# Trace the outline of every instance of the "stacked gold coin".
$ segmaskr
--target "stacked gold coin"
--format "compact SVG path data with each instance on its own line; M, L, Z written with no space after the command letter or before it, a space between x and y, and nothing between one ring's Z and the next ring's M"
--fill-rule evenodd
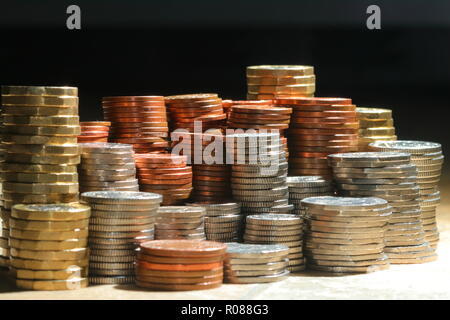
M139 191L138 181L136 178L136 171L133 148L132 145L112 143L80 143L81 161L78 168L79 178L80 192L95 191Z
M22 289L45 290L61 290L76 289L87 286L87 274L88 256L87 241L90 207L78 204L18 204L13 206L10 221L10 240L11 270L16 279L17 286Z
M134 266L136 249L139 243L153 239L155 218L162 199L161 195L152 193L123 191L99 191L81 193L82 200L88 203L92 210L92 214L89 223L89 246L90 250L89 273L89 283L94 284L117 284L130 283L134 281Z
M378 140L387 141L398 140L395 131L394 122L392 116L392 111L388 109L357 107L356 110L359 120L360 125L359 132L359 151L369 151L369 144Z
M206 211L205 208L189 206L161 206L158 211L155 227L155 239L158 240L182 239L189 240L206 240L205 232L204 219Z
M372 197L357 198L324 196L306 198L302 200L302 204L306 209L307 222L308 226L305 242L305 249L307 257L307 268L334 273L365 273L389 269L389 260L384 253L384 236L392 210L387 201L380 198Z
M411 163L415 164L418 172L417 183L420 194L420 202L422 222L425 233L425 239L430 243L431 247L436 248L439 240L439 234L436 219L436 209L440 202L439 184L444 157L442 153L441 145L437 143L418 141L407 141L402 140L398 141L381 141L370 144L369 148L379 151L389 151L406 152L411 154Z
M246 70L247 80L247 86L248 90L247 95L248 100L272 99L290 97L310 97L314 95L315 89L315 80L314 69L312 66L292 65L261 65L259 66L248 66Z

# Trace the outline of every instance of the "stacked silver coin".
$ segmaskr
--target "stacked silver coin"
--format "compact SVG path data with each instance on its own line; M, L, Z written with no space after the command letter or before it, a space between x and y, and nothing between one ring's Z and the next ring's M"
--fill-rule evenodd
M436 209L440 202L440 193L438 185L440 181L442 165L444 161L444 157L442 153L441 145L437 143L418 141L380 141L375 143L370 144L370 148L376 151L389 151L406 152L411 154L411 163L416 165L418 173L417 182L420 194L420 206L422 210L422 222L425 233L425 239L429 242L431 247L436 249L439 239L439 235L436 218Z
M289 274L288 265L289 257L288 259L289 249L287 246L274 244L270 245L231 243L227 243L227 251L224 262L224 282L239 284L250 283L265 283L279 281L285 279Z
M305 264L303 253L303 219L297 215L289 214L262 214L258 215L250 215L246 217L246 224L244 236L244 243L261 244L280 244L289 247L289 252L288 256L289 260L288 269L291 272L295 272L304 270Z
M79 145L81 149L81 161L78 169L79 175L79 180L80 192L95 191L139 191L138 181L136 178L136 171L133 148L131 145L114 143L83 143Z
M155 240L177 239L206 240L204 218L206 213L206 209L202 207L184 206L163 206L158 209L155 227Z
M436 260L436 255L426 241L421 219L420 197L419 188L417 184L417 170L415 165L411 164L409 153L389 152L361 152L359 153L345 153L329 155L329 161L333 169L333 173L340 195L359 197L373 196L382 198L388 201L393 210L386 233L385 240L386 247L385 251L389 257L392 264L421 263Z
M279 133L247 133L243 134L236 134L227 136L227 145L232 147L228 149L233 151L227 157L233 156L231 183L233 198L242 204L242 213L247 214L276 213L289 213L293 208L288 202L288 189L286 181L288 166L283 145L280 140Z
M244 221L244 217L241 213L241 208L239 203L231 202L225 203L190 203L189 206L202 207L206 210L206 215L204 219L205 225L206 240L222 242L234 242L240 240L242 234Z
M134 279L134 270L136 250L140 243L154 239L154 224L158 209L162 200L162 196L154 193L123 191L99 191L82 193L81 197L91 208L91 216L89 224L89 245L90 251L89 278L90 284L115 284L132 283Z
M384 237L392 210L387 201L380 198L370 197L358 198L323 196L302 199L302 204L306 210L308 230L305 241L305 253L307 257L307 268L334 273L363 273L383 270L389 268L389 259L384 253Z

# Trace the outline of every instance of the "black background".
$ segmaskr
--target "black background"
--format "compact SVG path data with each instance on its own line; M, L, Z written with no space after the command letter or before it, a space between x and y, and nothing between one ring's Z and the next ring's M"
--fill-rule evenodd
M217 92L223 98L244 99L246 91L245 66L261 64L306 64L314 66L317 79L316 96L334 96L351 97L358 106L386 107L392 109L399 138L440 142L445 146L450 137L450 1L426 0L365 1L361 0L261 1L166 1L158 0L136 1L2 1L0 7L0 56L2 63L0 74L0 85L71 85L79 87L81 120L102 120L100 101L103 95L166 95L184 93ZM82 14L82 30L73 31L66 29L66 7L71 4L79 4ZM371 31L366 28L366 7L374 3L381 7L382 30Z

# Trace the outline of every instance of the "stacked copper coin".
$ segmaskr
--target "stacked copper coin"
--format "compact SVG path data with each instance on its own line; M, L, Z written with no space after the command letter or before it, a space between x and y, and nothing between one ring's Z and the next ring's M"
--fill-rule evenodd
M217 94L188 94L184 95L177 95L164 97L170 115L171 123L171 131L181 128L188 130L191 132L203 132L209 129L225 128L226 115L223 110L222 101ZM198 129L194 131L196 124Z
M18 287L23 289L42 290L65 290L82 288L87 286L87 273L88 255L87 242L90 207L78 204L32 204L28 205L18 204L13 206L10 222L10 251L11 257L10 266Z
M156 240L141 244L136 267L136 284L140 287L152 289L173 291L210 289L219 287L223 282L223 261L226 249L226 244L209 241L187 240Z
M169 145L167 140L168 134L168 125L164 97L160 96L118 96L114 97L104 97L102 103L105 121L106 120L111 122L110 142L131 144L136 153L158 152L165 152Z
M444 157L442 153L441 145L437 143L420 141L405 141L381 141L370 144L371 149L379 151L389 151L406 152L411 154L411 163L415 164L418 172L417 183L419 188L420 198L420 205L422 212L422 222L425 232L425 238L433 248L436 248L439 240L439 233L437 228L436 215L436 209L440 201L440 194L438 184L439 184Z
M161 206L158 211L155 227L155 240L176 239L187 239L206 240L205 231L204 219L206 211L203 207L182 206Z
M327 179L332 179L332 174L327 162L327 155L332 153L358 151L358 131L359 125L356 110L356 106L351 104L351 99L337 98L300 98L296 99L280 99L276 101L277 105L291 107L293 110L288 134L289 146L289 175L320 175Z
M245 244L237 243L227 243L227 251L224 263L224 268L225 282L238 284L255 283L266 283L280 281L286 279L289 274L288 266L289 260L288 256L289 250L288 246L272 244L274 245Z
M246 224L244 236L245 243L260 244L279 244L289 247L289 251L288 256L289 260L288 265L288 270L291 272L297 272L305 269L305 263L303 253L303 219L297 215L289 214L260 214L256 215L250 215L246 217Z
M108 142L109 130L112 123L105 121L90 121L88 122L80 122L81 133L78 137L78 142L81 143Z
M369 151L369 144L376 141L388 141L397 140L397 136L395 134L394 122L392 116L392 111L388 109L374 108L365 108L359 107L356 109L360 123L359 134L359 151Z
M111 143L84 143L79 145L81 152L81 161L78 169L79 175L79 180L80 192L95 191L139 191L138 181L136 178L136 172L134 156L134 152L131 145Z
M227 115L228 118L229 116L231 111L231 107L233 106L246 105L263 105L261 106L269 105L273 105L273 100L224 100L223 99L222 104L224 111Z
M170 205L183 204L190 196L192 189L192 168L187 165L187 157L168 154L136 154L135 158L138 178L141 191L154 192L163 195L163 205Z
M365 197L370 196L379 197L386 200L392 208L392 214L390 218L385 237L385 252L389 256L391 264L420 263L434 261L437 257L426 240L421 218L420 195L420 189L417 184L417 170L415 165L411 164L409 153L391 152L363 152L359 153L346 153L330 155L329 157L339 194L347 196Z
M325 196L323 197L312 197L303 199L302 204L306 209L307 222L308 226L305 242L305 249L307 257L307 268L334 273L365 273L389 269L389 260L384 253L384 237L392 209L385 200L374 197L354 198Z
M206 239L209 240L223 242L232 242L240 240L243 229L244 217L241 213L240 204L235 202L217 203L203 203L189 203L188 206L202 207L206 209L205 224Z
M82 192L82 200L88 203L92 210L92 214L89 223L89 245L90 251L89 274L89 283L94 284L116 284L129 283L134 281L135 250L140 242L152 240L154 235L154 223L162 197L159 194L140 192L114 191Z
M315 82L314 69L312 66L290 65L262 65L258 66L248 66L246 70L247 80L247 99L251 100L268 99L272 99L288 97L310 97L314 95L315 89Z

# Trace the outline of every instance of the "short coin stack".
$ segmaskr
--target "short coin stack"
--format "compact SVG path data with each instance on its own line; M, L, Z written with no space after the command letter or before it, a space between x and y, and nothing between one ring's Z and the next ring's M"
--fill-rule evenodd
M168 125L164 97L160 96L117 96L113 97L103 97L102 104L104 115L104 119L111 122L110 142L130 144L132 145L136 153L159 152L165 152L169 144L167 140L168 134Z
M118 284L134 282L135 251L139 243L154 239L154 223L161 200L161 196L153 193L117 191L82 192L82 200L88 203L92 210L89 226L89 245L90 251L89 274L89 283L94 284Z
M168 154L136 154L135 158L138 178L141 191L150 192L154 192L163 195L163 200L162 205L176 205L183 204L189 198L192 191L192 168L187 165L187 157Z
M206 209L205 224L206 239L209 240L223 242L234 242L240 240L243 229L244 217L241 213L240 204L235 202L217 203L203 203L190 203L189 206L202 207Z
M206 240L205 231L204 219L206 211L203 207L181 206L161 206L158 211L155 227L155 240L176 239L187 239Z
M384 236L392 209L385 200L374 197L354 198L325 196L302 199L302 204L306 209L308 228L305 241L305 251L307 258L307 268L334 273L365 273L389 269L389 260L384 253Z
M312 66L292 65L261 65L259 66L248 66L246 70L247 80L247 86L248 90L247 95L248 100L272 99L288 97L310 97L314 95L315 89L315 82L314 69Z
M226 250L226 244L209 241L187 240L156 240L141 244L136 267L136 284L140 287L152 289L175 291L186 290L197 290L217 288L223 283L223 261Z
M444 157L442 153L441 145L437 143L420 141L405 141L381 141L370 144L369 148L379 151L389 151L406 152L411 154L411 163L416 165L418 173L417 182L420 194L420 205L422 212L422 222L425 233L425 238L433 248L436 248L439 240L439 234L436 221L436 209L440 201L440 194L438 184L439 184Z
M370 196L377 197L387 200L392 208L392 212L386 232L385 239L385 252L389 256L391 264L420 263L436 260L436 256L426 241L421 219L420 196L417 182L417 170L415 165L411 164L409 153L389 152L358 152L329 155L329 157L339 194L344 196L363 197Z
M246 217L246 224L244 238L245 243L260 244L279 244L289 247L289 252L288 256L289 260L288 265L288 270L291 272L296 272L304 270L305 266L305 262L303 254L303 219L297 215L287 214L260 214L258 215L250 215Z
M79 175L79 180L80 192L95 191L106 191L111 190L122 191L139 191L138 181L136 178L136 172L134 156L134 152L131 145L112 143L80 143L81 161L78 169Z
M392 111L388 109L376 108L367 108L359 107L356 109L360 123L359 134L359 151L369 151L368 145L373 142L380 140L385 141L397 140L397 136L395 134L394 122L392 116Z
M223 100L222 103L223 108L228 118L231 111L231 107L233 106L240 105L270 105L272 104L272 100Z
M105 121L90 121L88 122L80 122L81 133L78 137L78 143L85 143L104 142L108 142L109 130L112 123Z
M32 204L28 205L18 204L12 208L12 215L10 221L10 248L11 257L10 266L18 287L23 289L42 290L61 290L78 289L87 286L87 275L88 255L87 242L90 207L78 204Z
M288 246L272 244L274 245L245 244L237 243L227 243L227 251L224 263L224 270L225 282L238 284L259 283L265 283L274 282L286 279L289 274L288 266L289 258L288 259L289 250Z

